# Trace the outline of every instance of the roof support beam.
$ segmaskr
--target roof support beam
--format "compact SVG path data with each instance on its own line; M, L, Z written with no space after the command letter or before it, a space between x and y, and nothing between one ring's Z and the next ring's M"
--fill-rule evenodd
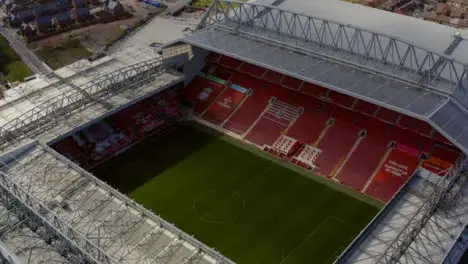
M427 70L421 78L418 83L419 85L423 85L427 82L430 81L431 77L432 76L436 75L440 67L441 67L445 60L441 57L440 57L429 70ZM447 48L444 52L445 55L450 56L455 50L463 40L463 39L459 34L454 36L454 38L452 42Z
M0 174L0 201L8 208L14 211L16 216L20 219L25 221L32 230L42 228L44 232L38 232L37 234L43 236L45 241L54 240L60 240L60 243L53 243L59 252L61 252L65 255L69 256L69 260L78 264L82 264L82 260L86 260L87 263L111 263L111 258L80 234L62 221L45 206L41 204L32 197L24 190L2 172Z
M395 37L382 34L361 28L343 24L285 10L269 5L264 5L256 3L245 3L238 1L216 0L208 11L197 29L205 29L211 26L231 26L234 31L245 32L265 32L270 39L278 41L278 38L271 33L276 33L283 37L288 37L293 40L296 46L302 46L312 52L319 50L324 54L346 63L354 63L358 67L365 67L369 70L383 74L397 76L423 89L441 91L449 93L456 89L458 84L465 72L464 64L449 56L431 51L407 42ZM431 72L431 78L421 78L425 70L431 68L438 60L444 70ZM454 49L459 44L454 44L449 51Z

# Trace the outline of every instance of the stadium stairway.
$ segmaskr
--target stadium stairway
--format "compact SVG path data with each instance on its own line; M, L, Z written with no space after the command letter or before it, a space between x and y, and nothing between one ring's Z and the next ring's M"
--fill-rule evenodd
M235 133L240 135L244 134L255 121L268 104L268 101L271 96L263 81L256 79L247 75L239 75L232 81L245 88L250 90L250 93L245 100L242 105L236 112L234 112L230 118L224 122L224 128L229 130Z
M243 138L261 147L265 145L271 146L279 136L287 131L290 126L292 126L302 113L303 109L286 103L277 99L275 97L271 97L268 104L264 109L257 119L245 133Z
M317 143L318 147L322 152L316 161L317 170L322 175L328 177L332 177L335 172L344 161L348 154L359 138L359 133L361 129L353 124L355 116L349 112L339 108L334 108L330 115L334 120L323 137Z
M188 86L184 90L185 95L186 99L193 103L194 109L195 114L200 114L204 112L204 111L217 96L224 88L224 86L220 84L206 79L199 76L196 76Z
M387 150L391 140L388 134L389 127L387 124L378 122L376 123L362 115L357 125L362 129L361 133L362 137L358 145L347 161L340 170L334 176L338 181L360 191L376 170L384 155Z
M363 192L380 200L386 202L388 202L403 185L413 174L420 163L419 153L415 153L412 151L407 151L407 149L398 145L394 148L393 148L369 184L364 188Z
M322 108L322 103L315 99L295 93L290 102L294 105L302 107L304 110L302 114L288 130L286 134L301 141L307 144L314 145L317 141L322 133L327 127L327 122L330 118L328 114L326 114Z
M225 88L220 94L207 109L203 114L202 118L211 123L216 125L223 126L231 116L245 101L248 97L249 92L247 89L235 88L239 86L233 86Z

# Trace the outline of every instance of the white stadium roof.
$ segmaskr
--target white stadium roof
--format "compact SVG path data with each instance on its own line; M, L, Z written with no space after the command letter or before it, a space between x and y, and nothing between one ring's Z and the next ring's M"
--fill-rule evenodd
M208 10L196 33L171 44L176 45L181 42L236 58L350 95L361 99L420 119L430 124L464 152L468 154L468 55L455 59L451 54L467 54L468 44L464 38L466 33L456 34L459 30L430 22L344 2L320 0L315 1L297 0L273 1L276 6L264 5L258 2L252 3L219 0Z
M464 30L408 16L385 11L339 0L285 0L277 7L287 10L330 21L334 21L346 25L351 25L382 34L395 37L434 52L443 54L449 45L452 43L454 34L461 31L462 36L468 37L468 33ZM453 55L461 62L468 63L468 43L464 41L464 44L458 47ZM272 0L259 0L255 3L267 4L271 4Z
M35 141L0 156L0 191L7 186L18 197L28 196L30 198L22 201L30 208L35 209L41 219L54 228L47 234L42 234L52 241L65 234L73 238L73 247L90 253L80 257L92 263L134 263L143 264L157 263L180 264L208 264L221 263L217 257L202 244L167 222L150 212L71 162L45 145ZM38 222L27 223L29 219L23 220L24 224L16 219L9 219L1 224L11 224L12 230L0 237L3 243L0 248L4 250L5 255L22 261L18 263L68 263L53 247L46 244L39 250L31 245L37 244L34 240L28 241L29 237L37 238L37 235L29 230L27 226ZM0 219L5 210L0 205ZM28 260L31 254L35 254L34 259ZM27 241L26 245L21 245L21 241Z
M4 98L0 100L0 154L0 211L0 263L6 257L10 263L102 263L108 264L129 263L208 264L229 264L231 261L123 195L45 145L61 138L124 107L183 81L185 76L171 69L162 56L147 47L133 46L94 61L83 60L55 71L47 76L38 75L5 92Z
M21 84L13 89L6 91L4 100L0 100L0 149L4 151L8 148L19 145L32 138L47 142L73 130L96 118L117 110L135 99L142 98L183 80L183 76L174 72L166 72L162 66L162 60L159 55L150 49L136 46L125 49L109 57L105 57L91 63L87 60L83 60L58 70L49 76L38 76L34 79ZM48 118L49 122L43 123L44 118ZM69 115L67 119L63 119L64 114ZM87 100L87 104L83 105L83 100ZM131 84L124 85L131 79ZM153 74L159 77L154 79ZM16 144L10 144L16 140Z

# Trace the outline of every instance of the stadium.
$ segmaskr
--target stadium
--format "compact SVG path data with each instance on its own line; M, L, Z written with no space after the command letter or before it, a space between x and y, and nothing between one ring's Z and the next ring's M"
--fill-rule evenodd
M468 92L465 32L446 26L338 1L272 0L249 2L215 0L193 33L169 43L159 51L135 45L94 60L82 60L46 75L37 75L6 91L0 102L0 194L0 258L2 263L220 263L460 263L468 246L468 186L465 167L468 150Z

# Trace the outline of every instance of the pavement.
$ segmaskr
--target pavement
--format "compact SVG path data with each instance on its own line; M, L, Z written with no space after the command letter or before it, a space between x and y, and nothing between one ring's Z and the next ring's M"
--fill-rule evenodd
M19 56L22 60L34 73L47 74L53 71L44 63L44 62L37 57L35 53L28 48L24 41L19 38L14 29L8 28L4 24L0 23L0 34L6 38L12 48Z

